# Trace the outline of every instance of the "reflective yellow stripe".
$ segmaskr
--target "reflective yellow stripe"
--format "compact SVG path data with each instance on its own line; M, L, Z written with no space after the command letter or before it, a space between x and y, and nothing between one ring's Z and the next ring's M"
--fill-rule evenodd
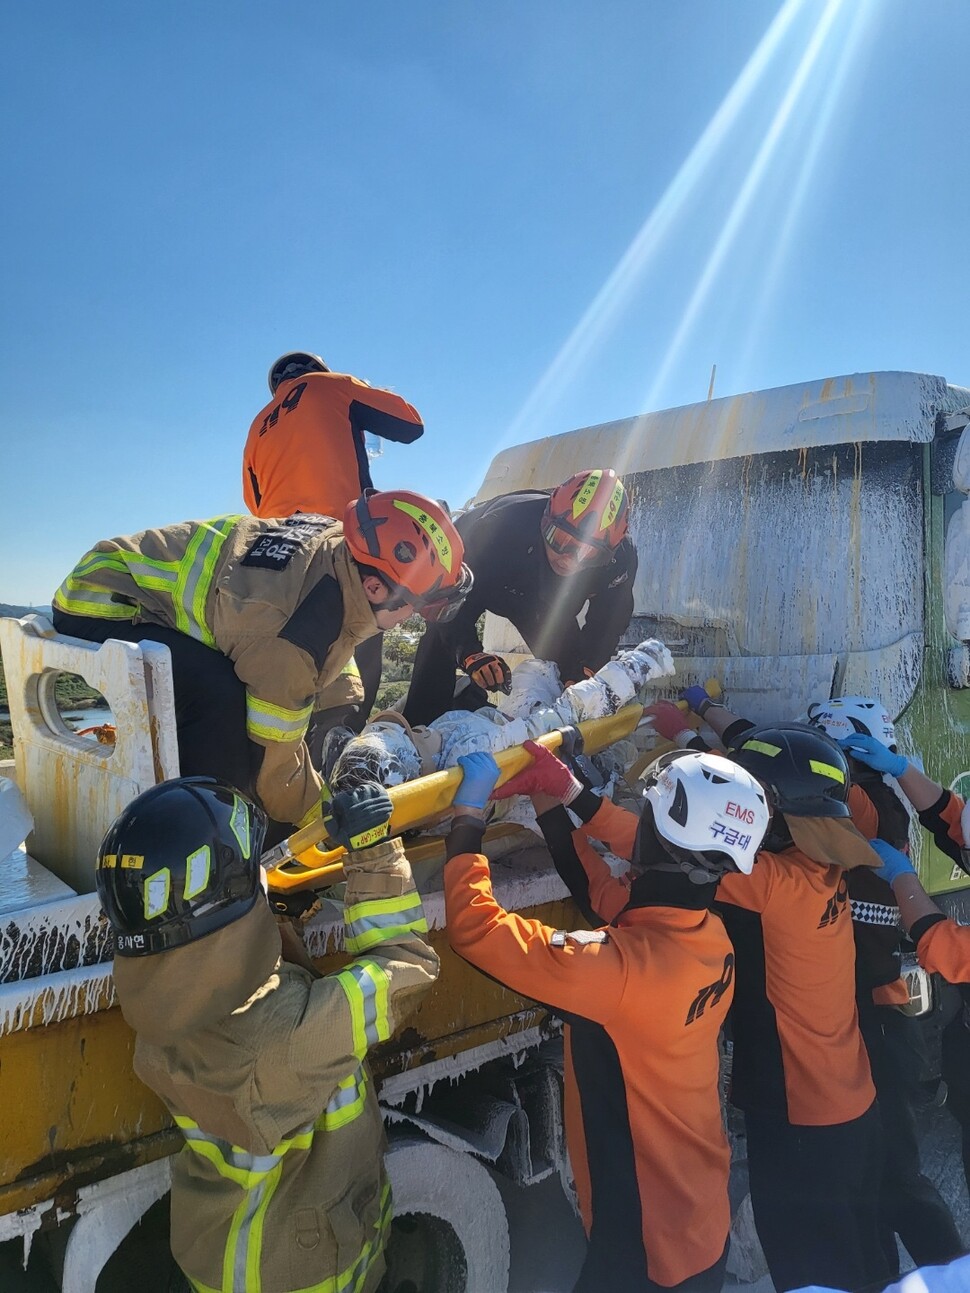
M133 620L138 610L137 606L116 601L111 594L95 591L78 584L69 577L60 587L54 597L54 605L65 613L96 618L129 621Z
M330 1278L321 1283L301 1289L293 1290L292 1293L358 1293L365 1283L368 1272L375 1259L384 1248L391 1219L391 1197L389 1184L385 1182L382 1191L379 1216L374 1226L374 1237L365 1243L356 1261L349 1267L335 1277Z
M439 559L446 572L451 573L454 565L453 549L450 541L439 524L422 509L401 499L395 499L392 506L405 513L426 534L436 550Z
M845 784L845 776L841 769L835 766L816 760L810 760L810 766L811 770L821 775L827 776L841 784Z
M367 1088L367 1074L362 1064L355 1072L341 1082L316 1124L316 1128L325 1131L333 1131L347 1125L358 1117L365 1108Z
M210 626L205 622L205 607L218 559L226 538L241 518L237 515L218 517L200 524L193 535L179 564L179 574L173 594L173 605L176 628L211 647L216 645Z
M261 1276L262 1239L266 1215L281 1178L283 1146L308 1148L313 1138L313 1129L282 1142L273 1155L257 1156L248 1155L237 1147L230 1147L230 1152L261 1163L277 1156L276 1164L269 1170L255 1174L251 1185L240 1182L229 1172L229 1178L244 1186L244 1196L233 1214L223 1258L221 1287L216 1289L189 1277L195 1293L264 1293ZM293 1293L357 1293L364 1283L367 1272L384 1246L391 1217L391 1198L389 1182L382 1185L379 1216L373 1227L373 1236L365 1241L355 1261L340 1274ZM353 1120L359 1113L366 1095L366 1074L362 1069L340 1084L337 1094L316 1123L316 1129L332 1130ZM176 1116L176 1123L193 1137L185 1147L202 1153L204 1144L216 1148L228 1144L205 1135L191 1119ZM327 1112L339 1102L340 1108L331 1123Z
M411 933L427 933L428 929L419 894L415 891L405 896L361 902L345 908L345 950L355 954L365 951L383 942Z
M62 583L54 598L54 605L66 613L106 619L132 620L137 612L136 606L117 601L112 593L106 592L98 582L89 578L100 570L107 570L127 575L127 570L122 554L115 552L94 552L87 553Z
M307 730L313 709L313 702L299 709L289 709L259 699L247 690L247 731L251 737L260 737L265 740L276 742L297 742L302 740Z
M342 675L360 678L360 673L359 668L355 659L352 658L340 671Z
M254 1155L243 1149L206 1133L192 1119L174 1114L174 1118L186 1141L186 1148L207 1159L222 1176L245 1189L250 1189L265 1179L280 1163L285 1154L293 1149L308 1150L313 1144L314 1128L308 1124L278 1144L270 1154Z
M744 743L741 748L745 750L753 750L764 754L770 757L774 757L781 753L781 748L771 744L757 740L752 740Z
M345 992L350 1006L354 1054L358 1060L363 1060L370 1048L378 1042L386 1040L390 1032L387 1003L388 993L388 977L378 962L368 958L357 960L335 976Z
M614 488L612 495L604 511L599 530L606 530L613 524L623 504L625 491L622 482L618 481Z
M587 477L573 502L572 511L572 517L575 521L587 508L592 500L603 474L601 470L593 470Z

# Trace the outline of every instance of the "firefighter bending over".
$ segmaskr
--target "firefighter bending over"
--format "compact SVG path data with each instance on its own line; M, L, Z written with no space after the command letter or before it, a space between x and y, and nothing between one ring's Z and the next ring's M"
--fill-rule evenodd
M168 645L172 660L181 773L215 776L255 795L276 824L303 824L319 812L321 781L310 761L304 738L319 698L349 664L356 644L418 612L430 620L453 614L472 585L460 538L444 511L424 496L403 491L367 492L346 509L343 525L328 517L300 514L276 521L234 516L182 523L100 542L82 559L55 594L53 620L59 633L92 641L149 639Z
M523 491L497 497L466 512L455 521L476 580L473 593L448 625L427 630L419 643L404 714L411 725L426 725L454 706L456 668L465 672L473 684L471 703L464 699L462 708L476 708L487 700L487 692L507 689L511 672L502 657L484 651L476 623L486 610L509 620L525 641L533 657L556 663L564 687L594 673L611 658L632 616L637 553L628 536L628 499L622 482L612 469L580 472L552 491ZM576 619L588 601L584 627Z

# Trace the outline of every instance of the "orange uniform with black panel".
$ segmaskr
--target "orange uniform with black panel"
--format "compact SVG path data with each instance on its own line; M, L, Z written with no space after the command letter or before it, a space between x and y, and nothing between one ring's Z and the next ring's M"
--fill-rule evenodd
M669 1287L719 1262L731 1223L727 1189L730 1158L719 1107L717 1038L733 996L734 953L719 917L707 910L664 905L661 896L646 905L630 906L631 886L615 878L586 837L598 839L621 858L631 856L639 818L605 800L590 821L572 835L577 855L587 873L592 904L611 927L595 932L566 933L502 910L493 895L487 859L474 853L459 854L445 866L447 929L452 946L471 963L515 989L549 1005L566 1019L566 1135L589 1245L603 1254L603 1268L619 1273L612 1287L640 1288L645 1278Z
M364 438L366 431L392 442L411 443L423 434L422 420L416 409L396 393L376 388L348 374L310 372L280 384L271 402L255 417L248 435L243 459L243 495L250 512L261 517L289 516L297 512L313 512L342 519L346 506L372 485Z
M732 1081L734 1102L742 1109L775 1110L795 1125L824 1126L860 1117L876 1098L859 1026L855 998L855 948L843 868L817 863L793 846L778 854L761 852L750 877L728 875L718 885L718 902L724 906L725 922L738 953L738 995L734 1012L735 1054Z

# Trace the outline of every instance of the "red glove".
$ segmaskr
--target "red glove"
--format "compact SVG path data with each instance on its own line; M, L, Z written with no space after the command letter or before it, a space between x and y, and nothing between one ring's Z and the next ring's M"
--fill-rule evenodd
M684 732L689 731L692 738L696 734L691 727L684 712L673 702L662 700L644 708L644 717L649 717L652 725L657 734L667 740L674 741L678 740Z
M492 791L491 799L503 799L518 795L545 794L565 805L571 803L582 790L583 785L563 762L537 742L530 740L523 744L533 757L533 763Z
M462 668L475 684L487 690L501 690L508 694L511 686L511 672L506 662L500 656L490 653L480 652L471 654L462 661Z

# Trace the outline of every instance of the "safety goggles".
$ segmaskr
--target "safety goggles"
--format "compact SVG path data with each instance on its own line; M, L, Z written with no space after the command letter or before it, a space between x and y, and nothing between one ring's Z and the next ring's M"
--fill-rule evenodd
M434 589L423 597L408 592L401 587L389 584L387 580L383 581L392 595L380 605L379 609L393 611L409 607L429 623L446 623L453 619L465 601L473 586L473 575L468 566L463 563L458 583L446 589Z
M609 564L613 557L613 550L603 541L588 542L577 533L565 528L561 522L548 521L542 527L542 537L547 547L555 554L574 558L580 564L590 566L600 566Z

